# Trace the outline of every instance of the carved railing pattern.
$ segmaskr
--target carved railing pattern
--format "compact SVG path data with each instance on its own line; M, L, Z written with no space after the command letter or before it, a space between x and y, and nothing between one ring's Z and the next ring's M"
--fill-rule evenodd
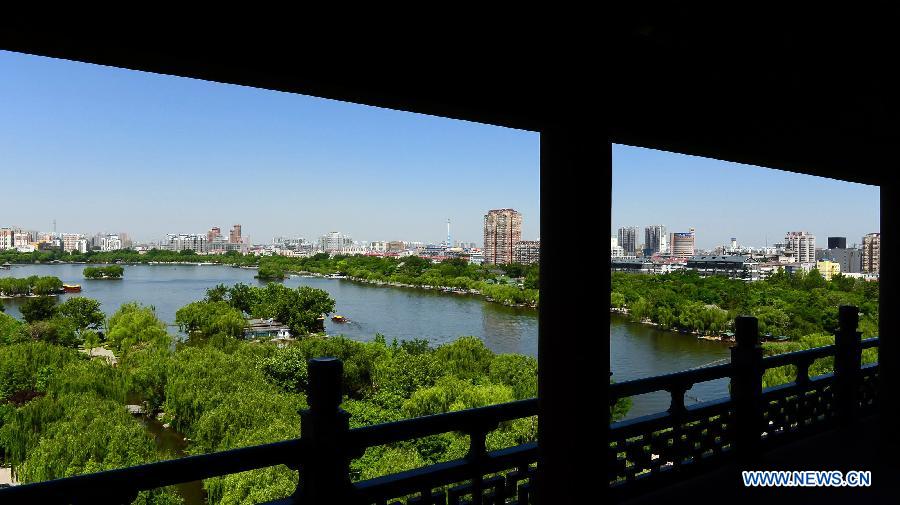
M877 337L861 341L858 330L858 308L844 305L839 310L840 327L833 345L766 357L762 355L756 318L740 317L735 321L737 345L733 346L731 363L624 382L610 384L610 406L622 398L660 391L668 391L672 401L667 411L609 424L607 476L614 499L622 499L732 459L751 460L762 451L774 445L832 427L846 425L862 414L871 412L876 404L877 363L860 366L861 350L879 346ZM727 377L731 379L729 397L688 406L684 406L684 395L694 384ZM762 378L765 370L790 365L796 372L791 383L763 389ZM809 367L817 360L834 356L835 372L809 378Z

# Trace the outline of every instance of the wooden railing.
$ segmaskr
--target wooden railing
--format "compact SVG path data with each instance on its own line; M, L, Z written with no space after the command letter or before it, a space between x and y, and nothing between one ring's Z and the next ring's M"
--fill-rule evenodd
M494 451L486 451L485 437L503 422L537 415L537 398L359 428L349 429L349 414L340 408L343 364L336 358L316 358L309 361L308 409L301 412L301 437L297 439L144 465L0 489L0 503L80 504L126 504L132 502L140 491L282 464L300 473L295 494L269 504L385 504L389 503L428 504L458 504L531 503L531 488L537 456L536 442ZM364 481L351 482L350 461L362 456L366 448L448 432L460 432L469 436L469 452L463 458Z
M759 342L758 323L754 317L738 317L735 322L736 345L731 347L731 363L618 383L610 384L610 406L622 398L660 391L668 391L671 398L669 410L610 424L607 464L609 486L614 499L623 499L728 462L752 462L767 448L828 428L852 426L860 416L874 411L876 398L877 363L863 366L861 362L862 349L878 347L878 337L861 341L858 327L858 308L844 305L839 310L839 328L833 345L765 357ZM722 378L730 378L730 396L685 407L685 393L696 384ZM793 364L797 371L793 382L764 389L762 381L764 370ZM809 369L814 360L834 356L834 372L809 378Z

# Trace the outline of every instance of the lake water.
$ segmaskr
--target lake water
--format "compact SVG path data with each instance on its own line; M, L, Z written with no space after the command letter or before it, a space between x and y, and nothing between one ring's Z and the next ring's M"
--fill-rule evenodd
M537 357L538 318L536 309L513 307L487 302L477 296L446 294L427 290L378 286L346 280L303 277L292 277L283 282L287 287L308 286L326 290L336 301L335 312L349 319L348 323L335 323L326 318L326 332L330 335L342 334L365 342L381 332L389 341L394 337L401 339L424 338L435 344L454 340L461 336L472 335L481 338L492 351L499 353L519 353ZM124 278L120 280L86 280L82 274L85 265L62 264L58 265L15 265L9 270L0 270L0 277L57 276L66 284L82 284L82 293L59 295L60 302L71 296L85 296L101 301L101 310L110 315L124 302L135 301L154 306L160 318L170 324L174 323L176 310L189 303L203 299L207 289L220 284L231 285L242 282L251 285L264 285L254 278L256 270L210 265L126 265ZM22 300L3 300L8 314L20 317L18 307Z
M401 339L424 338L435 344L451 341L463 335L473 335L482 339L496 353L519 353L537 357L538 313L533 309L509 307L485 301L477 296L447 294L425 290L370 285L349 280L293 277L283 282L288 287L304 285L326 290L336 301L336 312L351 320L341 325L326 319L326 332L331 335L342 334L357 340L370 340L378 333ZM261 285L254 277L256 270L221 266L177 265L148 265L126 266L124 280L91 280L82 278L85 265L62 264L58 265L17 265L8 270L0 270L0 276L26 277L31 275L56 276L65 282L82 284L83 293L60 295L61 301L70 296L85 296L99 300L105 313L111 314L124 302L135 301L154 306L160 318L171 324L179 307L203 298L207 289L218 284L232 285L241 282L253 285ZM694 336L659 330L651 326L628 322L624 317L612 314L610 329L610 357L614 380L621 381L667 373L727 360L729 356L729 344L700 340ZM660 392L634 398L630 417L666 410L669 405L669 394ZM697 385L687 393L686 403L723 397L727 392L727 379ZM8 314L20 317L18 306L22 300L3 300ZM593 329L586 326L584 339Z

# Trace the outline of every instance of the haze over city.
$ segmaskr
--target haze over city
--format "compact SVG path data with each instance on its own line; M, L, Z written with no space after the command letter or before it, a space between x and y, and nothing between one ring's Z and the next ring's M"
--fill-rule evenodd
M514 208L523 214L522 238L535 239L539 236L539 137L536 133L271 91L18 54L0 51L0 94L5 98L0 113L0 178L14 182L4 196L2 224L49 231L55 218L59 232L127 232L136 241L157 241L169 233L205 233L212 225L226 229L238 222L252 242L268 242L274 236L300 236L312 240L329 231L339 231L360 240L417 240L438 242L446 238L446 220L451 219L453 240L482 243L483 216L489 209Z
M846 237L848 244L859 243L865 234L880 231L879 208L880 191L878 187L699 157L623 145L613 145L612 182L612 218L610 235L615 237L618 227L637 226L640 242L648 225L665 225L668 232L686 232L692 227L696 229L696 247L709 250L724 244L734 237L743 245L761 246L782 242L788 231L807 231L819 238L822 245L828 236Z

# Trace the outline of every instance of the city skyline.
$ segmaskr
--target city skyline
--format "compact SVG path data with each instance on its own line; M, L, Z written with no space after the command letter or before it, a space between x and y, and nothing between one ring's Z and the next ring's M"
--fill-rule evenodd
M619 227L638 227L639 242L643 242L644 228L651 225L664 225L669 233L686 232L692 227L696 229L696 247L711 250L737 237L739 244L760 247L784 241L785 234L792 231L809 231L824 244L827 237L846 237L849 244L861 245L863 235L880 231L880 191L878 187L718 160L624 145L614 144L612 170L612 214L610 236L616 236Z
M539 137L537 133L254 88L107 67L0 51L0 96L5 97L0 119L0 176L15 183L5 196L3 224L48 232L54 218L59 232L87 233L128 231L135 241L152 242L170 233L204 233L213 226L227 228L238 222L253 242L266 242L278 234L312 239L334 230L362 240L417 240L439 243L446 238L446 220L450 218L454 240L480 242L485 211L509 206L523 213L523 238L536 239L539 235Z

